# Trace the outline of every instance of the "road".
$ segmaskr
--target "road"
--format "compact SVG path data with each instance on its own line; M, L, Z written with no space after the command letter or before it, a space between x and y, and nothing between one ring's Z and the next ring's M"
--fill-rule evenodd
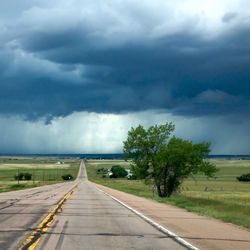
M72 187L78 184L71 195L64 202L48 231L41 235L39 233L39 242L36 249L47 249L52 250L67 249L183 249L183 247L167 236L156 229L132 212L101 192L91 183L87 179L84 163L82 162L77 180L73 182L53 185L26 190L0 194L0 249L17 249L21 246L23 242L36 228L41 219L62 201L62 197L72 189Z

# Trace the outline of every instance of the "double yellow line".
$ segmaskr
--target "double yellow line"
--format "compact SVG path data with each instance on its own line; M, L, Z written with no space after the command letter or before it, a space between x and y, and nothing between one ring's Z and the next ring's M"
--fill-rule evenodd
M65 202L70 198L74 191L78 186L78 184L77 184L68 192L67 192L65 196L57 203L56 207L52 209L50 213L44 217L38 225L32 232L23 242L19 250L34 250L40 241L42 236L42 235L46 233L53 222L58 215L58 211L59 213L62 209L62 206L64 202Z

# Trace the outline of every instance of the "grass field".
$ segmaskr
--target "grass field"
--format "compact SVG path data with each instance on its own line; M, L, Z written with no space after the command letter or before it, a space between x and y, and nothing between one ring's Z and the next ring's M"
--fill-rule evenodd
M62 182L64 180L60 177L65 174L71 174L75 180L78 172L80 161L75 159L60 159L56 158L44 157L31 158L19 157L14 158L12 157L0 157L0 192L12 191L27 188L34 187ZM28 173L32 174L32 179L29 181L19 181L15 180L14 176L19 173Z
M216 175L216 178L208 180L207 178L201 175L195 176L195 180L191 179L186 180L182 185L179 193L175 194L170 198L158 198L151 186L146 184L142 181L138 180L114 179L104 178L99 174L97 174L97 169L102 167L109 168L114 165L118 164L128 168L130 164L123 161L89 161L86 163L88 176L90 180L103 185L126 192L163 202L175 205L197 213L213 217L224 221L233 223L250 229L250 183L241 183L236 180L236 176L246 173L250 173L250 160L211 160L219 169Z

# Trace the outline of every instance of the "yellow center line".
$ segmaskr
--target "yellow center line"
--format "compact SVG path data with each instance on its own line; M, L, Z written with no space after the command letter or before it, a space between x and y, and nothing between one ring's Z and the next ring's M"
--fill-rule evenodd
M19 250L34 250L40 241L42 236L42 235L46 233L53 222L58 215L58 212L61 211L62 206L64 202L65 202L70 198L74 191L78 186L78 184L77 184L68 192L67 192L54 208L50 211L48 215L46 215L32 232L23 242Z

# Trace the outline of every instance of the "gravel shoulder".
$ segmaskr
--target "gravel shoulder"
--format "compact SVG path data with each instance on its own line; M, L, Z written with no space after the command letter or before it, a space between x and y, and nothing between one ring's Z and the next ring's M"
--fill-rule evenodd
M210 249L219 250L224 249L231 250L237 249L246 250L250 249L250 231L231 224L222 222L215 219L199 215L171 205L161 203L116 190L98 184L92 183L100 189L111 195L152 219L195 246L201 249Z

